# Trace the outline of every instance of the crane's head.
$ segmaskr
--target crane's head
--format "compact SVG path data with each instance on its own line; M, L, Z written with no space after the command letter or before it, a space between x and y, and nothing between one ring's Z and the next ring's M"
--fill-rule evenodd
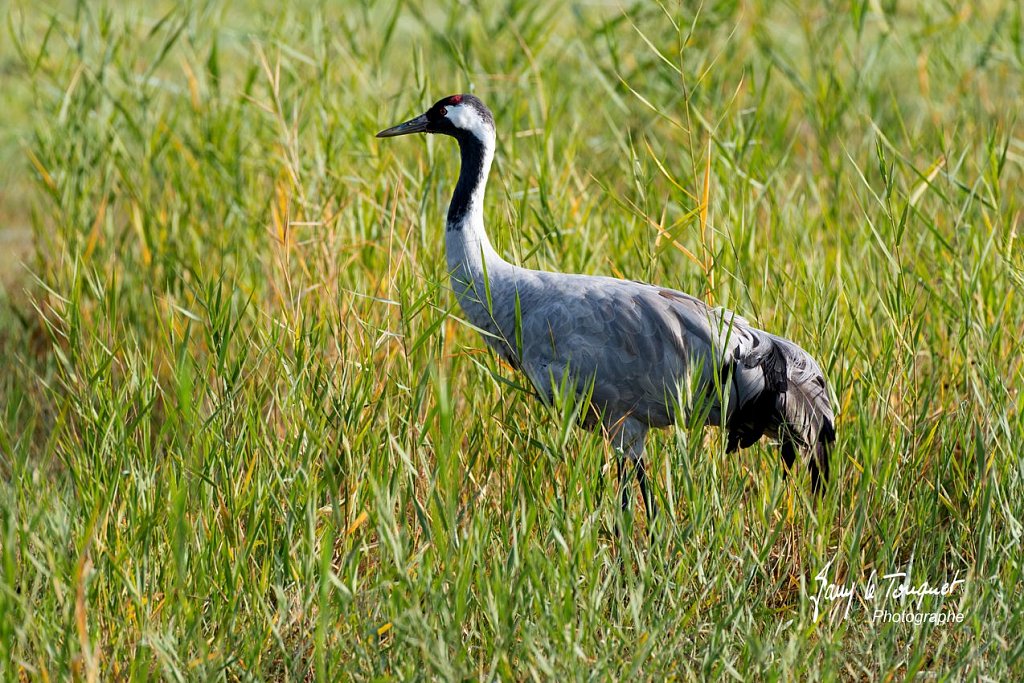
M483 143L494 136L494 123L492 114L479 98L469 94L457 94L439 100L423 114L405 122L377 133L378 138L391 137L421 132L443 134L462 139L466 134L473 135Z

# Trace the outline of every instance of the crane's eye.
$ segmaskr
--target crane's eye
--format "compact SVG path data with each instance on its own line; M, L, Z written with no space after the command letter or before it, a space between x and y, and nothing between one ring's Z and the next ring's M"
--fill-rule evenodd
M447 113L447 111L446 107L441 107L439 113L441 117L445 117Z

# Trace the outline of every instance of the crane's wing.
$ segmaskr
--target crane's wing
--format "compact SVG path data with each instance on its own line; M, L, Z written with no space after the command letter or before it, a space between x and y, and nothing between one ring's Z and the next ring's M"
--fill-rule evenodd
M698 383L711 384L722 363L729 326L722 323L722 313L683 293L634 282L608 278L541 273L536 287L522 287L521 365L536 387L549 396L567 379L581 391L592 383L592 403L615 419L630 414L654 426L664 426L672 422L682 380L696 379ZM717 421L717 405L712 407L712 421Z

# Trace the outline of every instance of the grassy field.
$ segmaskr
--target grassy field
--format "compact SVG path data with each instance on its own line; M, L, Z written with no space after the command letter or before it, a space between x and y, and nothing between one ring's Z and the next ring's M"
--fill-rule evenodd
M1024 676L1024 418L1024 264L1019 237L1024 209L1024 9L1014 0L974 4L872 0L833 4L594 2L214 2L5 4L0 127L0 283L0 679L315 680L413 678L808 680L1012 680ZM648 447L663 514L649 536L642 513L624 517L599 480L614 481L615 455L598 436L575 428L570 410L544 408L461 320L445 274L442 226L459 159L449 139L375 140L372 134L455 92L476 92L494 109L500 140L485 214L497 249L522 265L657 281L733 308L756 324L794 339L821 361L840 410L831 489L815 502L803 472L787 480L770 443L726 456L721 433L683 425L654 437ZM962 580L950 597L885 601L886 609L962 614L958 625L873 621L877 597L814 609L823 569L832 583L863 587L873 573L910 572L906 585ZM12 229L30 234L33 251L11 253Z

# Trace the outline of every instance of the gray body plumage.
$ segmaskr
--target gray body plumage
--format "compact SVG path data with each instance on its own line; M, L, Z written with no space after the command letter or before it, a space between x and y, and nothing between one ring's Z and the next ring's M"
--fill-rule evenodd
M754 327L728 310L712 307L685 293L644 283L605 277L524 269L503 260L490 245L483 223L483 196L494 150L493 118L478 99L465 95L440 101L424 118L439 108L444 116L466 125L455 130L435 130L458 138L463 161L446 228L446 248L452 288L468 321L481 330L487 343L510 364L523 371L541 395L550 399L566 382L579 396L590 390L589 426L602 426L615 445L636 463L642 491L647 496L642 457L647 429L674 424L677 410L700 410L707 423L727 429L729 450L750 445L765 435L780 441L787 466L802 452L816 490L827 480L829 447L834 438L834 417L823 374L815 361L796 344Z
M488 260L489 287L479 278L453 277L452 285L467 319L484 332L483 338L506 361L522 370L541 394L549 399L568 380L578 394L590 391L591 415L600 415L605 429L614 434L625 429L619 440L633 458L641 456L642 448L627 448L649 428L674 425L679 408L701 410L708 424L728 428L730 450L751 445L763 435L789 442L792 448L806 451L815 480L827 467L809 447L830 436L834 419L823 374L814 359L793 343L756 328L726 309L713 308L684 293L648 284L605 277L538 271Z

